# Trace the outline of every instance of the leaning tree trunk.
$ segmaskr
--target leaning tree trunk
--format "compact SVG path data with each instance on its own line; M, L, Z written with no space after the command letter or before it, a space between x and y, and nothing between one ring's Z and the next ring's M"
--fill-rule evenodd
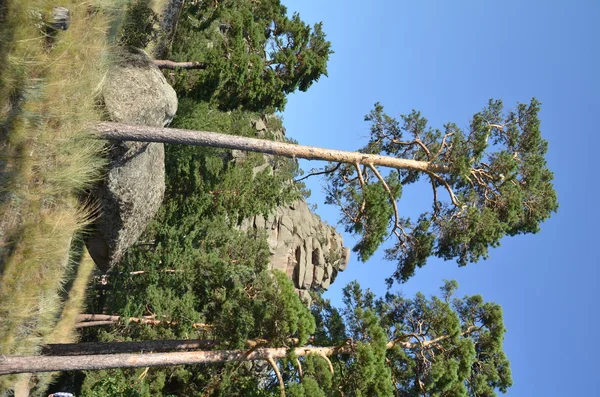
M22 373L30 373L81 370L96 370L114 368L129 368L184 365L189 364L208 364L262 360L270 361L287 357L291 351L287 348L256 348L258 349L242 350L200 351L186 352L127 354L88 355L78 356L6 356L0 357L0 375ZM312 355L327 357L338 354L353 354L352 346L347 345L331 347L300 347L293 349L296 357Z
M145 341L123 342L108 342L102 343L96 342L76 343L54 344L41 345L41 355L46 356L70 356L93 355L118 354L127 353L159 352L180 351L204 349L212 349L219 345L220 340L157 340Z
M159 59L165 58L168 53L175 35L179 19L181 15L185 0L169 0L163 11L160 21L160 33L159 40L154 49L154 58Z
M430 162L354 152L320 148L246 137L210 132L136 125L130 125L118 123L104 122L93 125L97 135L103 138L124 141L156 142L225 148L276 155L292 158L301 158L309 160L319 160L369 166L380 166L426 172L441 173L446 173L450 171L448 167L434 164Z
M179 340L157 340L141 341L119 342L89 342L79 343L49 344L41 346L41 355L48 356L74 356L102 354L142 353L147 352L162 352L191 350L210 349L214 348L223 342L219 340L205 340L199 339L195 340L181 339ZM256 348L267 345L268 341L261 339L252 339L246 341L248 348ZM300 341L296 338L289 338L287 342L290 345L297 345Z
M166 349L172 350L181 349L208 348L218 345L220 341L200 340L176 340L133 342L96 343L84 344L45 345L42 350L42 354L53 354L38 356L0 356L0 374L29 373L80 370L96 370L114 368L129 368L159 366L168 366L192 364L207 364L261 360L268 361L276 372L277 368L273 360L288 357L291 349L296 357L314 355L324 358L333 373L333 368L328 357L340 354L355 354L355 346L350 338L343 345L324 347L307 346L292 348L262 348L267 341L261 340L247 340L248 350L189 351L185 352L151 353L155 351ZM407 334L390 341L386 345L387 350L399 346L404 349L426 349L451 337L450 335L442 335L434 339L424 340L412 334ZM472 325L460 334L466 336L481 329ZM114 352L135 351L151 351L139 354L113 354ZM300 343L297 339L292 338L287 341L292 345ZM96 353L100 354L81 354L85 352Z

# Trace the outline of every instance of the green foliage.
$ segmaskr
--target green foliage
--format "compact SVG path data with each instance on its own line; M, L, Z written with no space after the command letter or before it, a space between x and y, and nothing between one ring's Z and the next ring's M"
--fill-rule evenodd
M272 273L268 267L270 252L264 235L254 231L245 232L238 229L240 221L258 214L266 214L276 206L297 198L299 194L289 182L296 169L296 163L288 160L270 159L269 164L273 171L256 172L255 168L265 164L265 158L259 155L233 156L230 150L170 145L165 147L166 197L156 219L141 238L142 243L130 249L120 264L108 275L110 289L104 293L99 292L90 298L90 309L94 312L104 312L129 317L151 316L165 321L160 326L123 322L106 330L86 330L85 340L112 341L173 339L183 338L218 339L222 349L244 349L249 339L265 339L268 346L285 346L292 337L304 343L314 331L315 323L309 310L300 300L291 281L282 273ZM151 369L140 379L140 373L128 370L111 370L101 377L89 371L83 385L87 394L122 395L138 389L141 395L173 394L178 395L259 395L258 379L249 367L234 363L207 367L187 366ZM255 136L256 131L252 123L260 115L237 110L227 113L216 110L207 104L184 99L180 104L180 112L174 123L177 127ZM195 323L210 324L208 329L194 327ZM136 271L145 271L141 274L130 274Z
M198 99L214 101L221 109L234 109L240 107L249 110L282 110L286 101L286 95L297 90L305 91L323 75L327 74L326 67L330 51L330 42L326 41L321 23L312 28L301 20L298 14L288 17L286 8L278 0L244 1L225 0L218 3L208 2L194 2L186 4L178 29L172 52L172 58L179 61L195 61L207 63L207 68L203 70L177 72L176 85L177 91Z
M130 46L138 48L145 48L149 42L157 38L158 32L156 26L158 23L158 15L149 7L149 0L135 0L128 5L125 15L125 19L122 26L121 36L119 40L120 45Z
M86 397L122 396L127 397L149 397L153 395L150 391L153 388L141 380L140 376L144 369L130 371L118 370L91 372L88 373L86 380L81 391L81 396ZM157 380L164 382L164 378Z
M319 301L314 310L318 328L316 332L319 344L336 345L345 340L353 346L354 354L333 356L332 360L335 371L331 382L318 382L326 395L332 395L340 390L347 396L395 395L412 396L430 395L435 396L495 396L497 391L504 392L512 385L509 363L502 349L502 342L505 331L501 309L497 304L485 302L480 295L452 299L452 294L458 286L455 281L449 281L441 289L441 299L437 297L428 298L421 294L409 299L397 294L388 293L384 298L377 298L369 291L363 291L355 281L344 288L344 308L341 312L334 308L326 301Z
M296 383L289 386L286 391L288 396L293 397L325 397L326 395L319 385L319 383L312 377L307 376L302 379L301 383Z
M445 124L443 131L428 127L427 121L419 112L414 111L398 120L387 115L379 103L365 118L371 125L371 138L361 152L415 160L427 166L427 171L411 165L380 177L368 166L342 165L329 175L326 202L340 206L343 214L342 222L348 232L359 235L360 239L354 248L361 260L367 260L390 234L397 236L395 245L386 251L386 258L398 263L388 283L407 281L431 256L457 261L462 266L488 257L489 247L497 247L504 236L538 232L542 222L558 209L557 197L552 184L553 173L547 168L545 158L547 143L541 136L539 118L540 104L535 98L528 104L518 104L514 110L504 112L502 101L490 100L487 107L473 116L468 131L463 131L452 123ZM432 187L433 197L431 210L422 213L416 221L401 217L398 211L402 188L419 181L424 176Z
M176 218L175 223L180 223L181 219L187 217L181 211L189 211L189 217L197 216L203 210L225 214L232 220L237 222L257 214L267 214L272 208L300 197L300 191L288 182L298 171L297 162L277 157L268 158L268 162L274 173L267 168L261 172L254 174L254 170L265 164L265 158L259 154L248 154L241 160L234 160L230 150L208 148L179 145L169 145L166 149L167 192L168 206L172 207ZM183 99L180 103L180 114L174 121L174 127L201 130L206 130L237 135L255 137L256 133L251 122L260 118L259 114L235 110L227 113L216 110L207 103L197 103L190 99Z

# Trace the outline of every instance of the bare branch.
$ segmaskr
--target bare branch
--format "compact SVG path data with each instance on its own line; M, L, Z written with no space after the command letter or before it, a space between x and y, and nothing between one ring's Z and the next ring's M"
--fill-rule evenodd
M162 324L171 325L177 325L178 322L166 320L158 320L153 317L155 316L133 317L125 317L100 314L81 314L77 316L77 322L75 325L76 328L81 328L102 325L108 325L116 323L121 320L125 320L131 322L153 325L158 325ZM193 323L192 326L196 329L210 330L215 326L203 323Z
M422 150L426 153L427 157L430 161L431 155L430 151L424 143L418 138L414 140L409 142L407 141L400 141L396 139L391 139L392 143L401 145L406 146L412 146L416 144L420 146Z
M433 176L436 179L445 187L450 197L452 202L456 207L460 207L461 205L457 198L456 197L449 184L441 177L435 173L433 172L429 172L429 175Z
M277 377L279 383L280 393L281 397L285 397L286 393L285 392L285 387L282 376L277 365L272 356L268 356L266 360L271 366L275 373Z
M359 163L355 163L354 165L357 171L358 177L359 182L361 186L361 188L364 188L365 184L365 180L363 176L363 174L360 168L360 164Z
M176 62L168 60L154 60L153 62L158 68L163 69L175 70L176 69L206 69L208 65L203 62Z
M331 374L334 374L334 371L333 366L330 360L326 354L319 354L319 356L323 358L327 363Z
M453 131L452 133L446 133L442 139L442 141L439 149L435 155L434 158L438 158L441 154L446 145L446 139L449 137L454 135Z
M351 220L355 223L357 223L359 222L359 218L351 215L350 214L344 207L340 205L340 210Z
M433 204L434 210L433 217L436 218L439 213L438 199L437 194L437 187L434 179L430 175L430 180L432 188L433 194Z
M297 366L300 379L304 378L303 377L303 371L302 366L300 360L296 357L295 361Z
M487 125L491 128L495 128L503 132L504 132L504 127L505 129L506 124L497 124L491 123L486 121Z
M159 271L159 272L168 273L184 273L184 270L172 269L164 269ZM140 270L138 271L132 271L128 273L131 275L137 275L151 273L151 271Z
M322 171L311 173L301 178L297 179L294 180L294 183L297 183L308 178L312 176L327 174L331 173L337 170L342 164L341 162L334 167L330 169L326 169L326 168Z

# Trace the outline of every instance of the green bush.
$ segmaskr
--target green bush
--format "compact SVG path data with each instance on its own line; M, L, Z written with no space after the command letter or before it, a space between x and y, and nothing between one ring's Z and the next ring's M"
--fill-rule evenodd
M138 48L145 48L151 41L156 40L158 33L156 26L159 21L158 15L148 6L148 1L141 0L135 1L128 5L124 22L123 23L121 36L119 40L119 45L132 46Z

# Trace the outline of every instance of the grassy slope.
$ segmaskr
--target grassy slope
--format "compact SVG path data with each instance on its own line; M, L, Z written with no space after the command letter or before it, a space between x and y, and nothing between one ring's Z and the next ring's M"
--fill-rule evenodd
M77 194L100 177L102 144L87 137L86 123L101 118L94 101L105 75L106 35L114 39L126 0L0 0L0 131L0 354L36 354L40 344L74 342L77 337L74 328L76 315L81 313L89 278L95 266L86 252L74 262L70 251L74 235L88 222L87 211L78 204ZM39 15L47 15L56 4L71 10L71 25L67 31L59 32L54 45L50 46L40 27ZM0 377L0 395L12 389L17 393L27 393L32 388L41 396L53 374ZM151 7L160 13L167 0L149 0ZM64 287L68 281L71 285L67 292ZM107 11L91 13L92 9ZM111 27L107 15L113 20Z
M78 203L76 194L100 176L102 144L87 137L86 123L100 118L94 101L105 72L103 58L106 48L107 19L98 12L89 12L93 5L103 6L104 1L61 0L59 4L71 10L71 25L68 30L59 32L54 45L49 45L39 25L38 11L45 15L58 3L54 0L0 0L0 161L0 354L34 354L41 343L73 341L72 325L75 312L79 311L91 268L89 260L77 270L77 278L68 296L63 289L73 263L69 253L73 236L87 222L87 213ZM17 377L0 377L0 391L11 388Z

